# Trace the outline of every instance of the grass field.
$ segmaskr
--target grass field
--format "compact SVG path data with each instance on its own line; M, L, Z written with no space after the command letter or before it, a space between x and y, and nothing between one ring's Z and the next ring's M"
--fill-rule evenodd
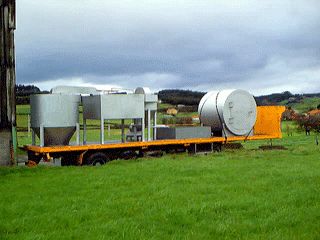
M218 153L190 156L185 154L175 155L166 155L161 158L148 158L125 161L114 161L102 167L39 167L30 169L22 167L8 168L0 168L0 239L320 239L320 170L319 147L314 144L314 136L307 137L294 131L294 135L272 143L285 145L289 150L267 151L257 150L258 146L269 142L246 142L243 150L228 150Z

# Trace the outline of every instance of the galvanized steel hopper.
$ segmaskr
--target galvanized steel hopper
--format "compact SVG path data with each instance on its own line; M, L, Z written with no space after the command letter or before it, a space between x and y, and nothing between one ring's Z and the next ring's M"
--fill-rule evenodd
M76 130L76 126L79 120L79 111L78 109L80 101L80 95L54 94L40 94L38 95L33 95L30 97L31 113L31 127L36 134L40 139L40 145L48 146L53 145L68 145L71 138ZM43 139L41 139L41 128L43 128Z

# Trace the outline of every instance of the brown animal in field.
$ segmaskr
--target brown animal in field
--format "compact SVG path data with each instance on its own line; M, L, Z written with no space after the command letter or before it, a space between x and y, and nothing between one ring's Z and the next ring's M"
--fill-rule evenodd
M288 107L282 115L282 119L284 120L288 120L291 121L296 119L297 117L297 113L292 108Z
M309 116L315 116L319 115L320 117L320 110L319 109L315 109L310 111L307 113Z
M174 108L169 108L166 113L169 115L176 116L178 112L178 110Z
M310 134L312 130L318 132L320 132L320 115L309 115L305 114L303 115L299 115L297 119L296 120L300 128L304 129L306 134L306 135L310 135Z

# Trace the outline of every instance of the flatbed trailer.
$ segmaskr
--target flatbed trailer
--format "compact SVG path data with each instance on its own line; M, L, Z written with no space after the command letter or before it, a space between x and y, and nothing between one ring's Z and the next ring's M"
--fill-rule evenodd
M221 149L222 144L239 141L261 140L272 139L277 139L282 137L281 130L281 117L285 108L281 106L266 106L264 107L257 107L257 119L253 131L253 136L214 137L206 138L173 139L167 140L142 141L118 143L100 144L73 145L63 146L47 146L43 147L32 145L26 145L22 148L28 153L28 164L31 165L37 164L42 159L48 161L53 158L61 158L62 165L90 165L103 164L111 160L119 158L127 158L138 155L143 156L144 153L158 151L162 152L179 151L197 152L197 149L205 148L213 150L215 148Z

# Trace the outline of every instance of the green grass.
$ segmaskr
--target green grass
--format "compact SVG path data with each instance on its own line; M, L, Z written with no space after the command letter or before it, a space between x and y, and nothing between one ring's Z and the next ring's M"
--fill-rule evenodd
M276 145L284 145L289 150L279 151L262 151L257 148L270 142L266 141L253 141L244 143L244 150L228 150L218 153L190 156L185 154L167 155L161 158L146 158L126 161L118 160L101 167L55 167L41 166L31 169L23 167L0 168L0 239L220 239L320 239L320 171L319 146L315 146L315 135L308 137L298 131L294 122L284 122L283 127L284 139L272 141ZM25 132L19 132L19 144L32 142ZM97 138L98 130L90 130L89 139ZM286 136L287 124L294 136ZM112 136L119 137L119 130L113 129ZM24 106L20 111L28 112ZM19 116L18 121L25 123Z
M17 105L16 108L16 112L18 115L29 114L30 114L30 105Z
M169 155L159 158L148 158L125 161L114 161L102 167L39 167L31 169L21 167L11 168L0 168L0 239L318 239L320 235L320 175L319 146L314 145L314 136L308 137L295 132L292 137L287 137L272 143L287 146L287 151L265 151L257 150L258 146L267 142L246 142L243 150L226 151L205 156Z
M158 109L161 109L174 108L175 106L171 104L165 103L162 103L158 104Z

